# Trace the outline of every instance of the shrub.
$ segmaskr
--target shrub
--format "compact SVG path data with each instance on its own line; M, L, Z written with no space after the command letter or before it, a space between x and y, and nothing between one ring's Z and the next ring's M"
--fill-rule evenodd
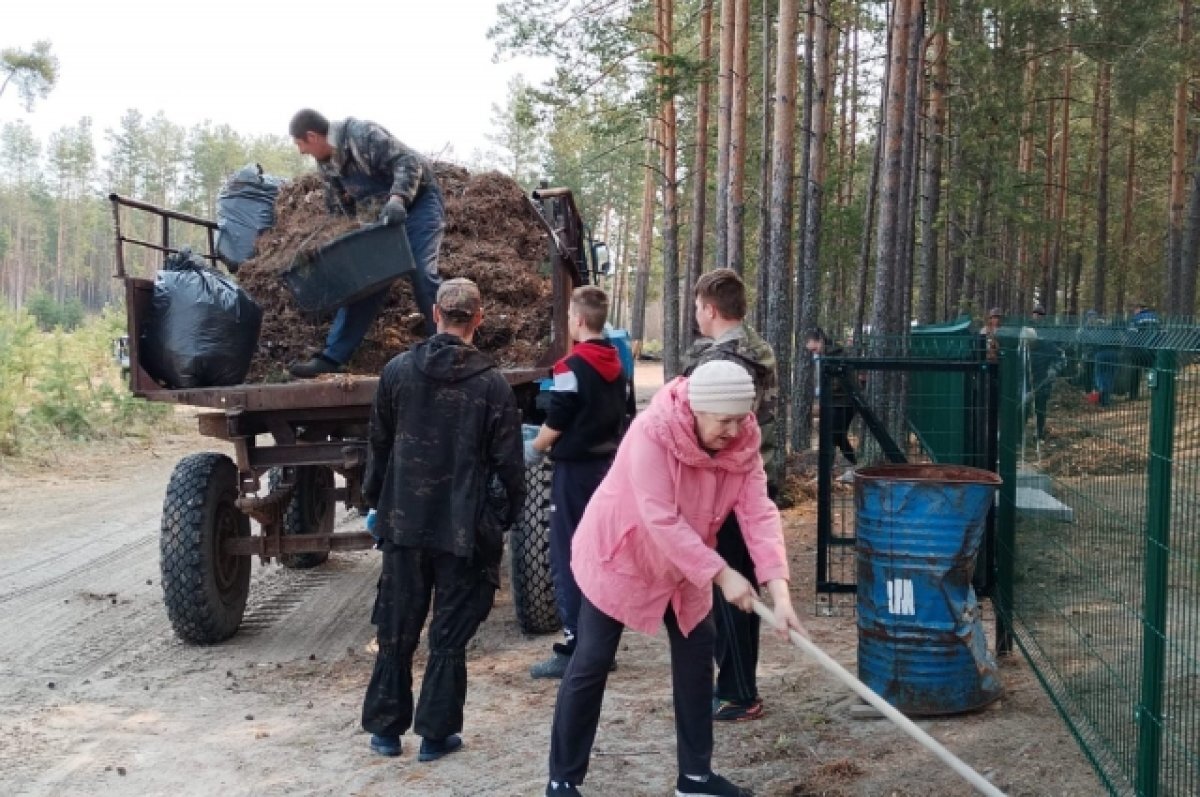
M46 292L40 290L27 300L25 309L36 321L39 329L48 332L60 327L68 332L76 329L84 322L86 315L84 306L76 296L62 302L58 302Z
M52 332L39 331L40 324L29 311L0 311L0 455L31 453L62 440L82 441L148 436L172 413L169 405L147 402L132 396L121 379L119 365L112 359L112 340L123 332L124 320L119 311L107 310L100 315L88 317L71 332L60 326Z

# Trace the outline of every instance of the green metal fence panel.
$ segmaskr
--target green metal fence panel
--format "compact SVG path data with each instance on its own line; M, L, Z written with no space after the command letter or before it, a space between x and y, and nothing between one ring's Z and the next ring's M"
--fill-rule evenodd
M982 463L971 456L966 444L977 431L973 428L971 408L976 402L968 396L969 386L960 374L948 372L913 372L908 377L908 398L907 417L911 429L933 461L945 464L961 464L982 467ZM974 357L975 339L970 318L965 315L955 322L914 327L911 331L909 357L915 359L952 360L966 360Z
M1197 512L1200 487L1200 337L1196 328L1163 324L1150 328L1096 321L1087 325L1011 326L1001 330L1000 471L1003 480L997 524L997 610L1111 793L1179 797L1200 794L1200 518Z

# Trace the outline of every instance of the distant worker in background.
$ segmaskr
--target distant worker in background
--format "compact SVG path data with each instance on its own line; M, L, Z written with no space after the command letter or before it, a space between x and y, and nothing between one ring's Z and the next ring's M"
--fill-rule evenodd
M546 419L535 438L525 443L525 466L539 466L548 453L553 461L550 514L550 568L564 636L563 642L554 644L550 657L530 668L533 678L561 678L576 647L581 594L571 568L571 541L588 502L609 470L632 411L632 395L617 346L604 335L609 305L607 294L596 286L584 286L574 289L568 309L568 332L575 344L570 353L555 364Z
M1121 354L1121 361L1126 367L1123 374L1127 380L1127 395L1132 400L1139 398L1143 370L1153 366L1154 354L1150 348L1161 323L1158 314L1148 305L1143 302L1136 302L1131 306L1132 310L1128 328Z
M830 383L831 394L828 402L832 412L830 420L833 441L850 466L838 479L842 482L852 482L854 477L853 470L857 463L856 453L849 438L849 428L857 412L846 386L841 380L833 379ZM807 332L805 338L805 348L815 358L817 369L815 388L820 399L820 370L822 358L843 356L842 347L834 345L822 328L814 327Z
M1106 324L1093 309L1085 313L1083 336L1085 345L1084 355L1091 365L1093 379L1091 385L1095 403L1102 407L1110 406L1115 391L1119 366L1121 332Z
M375 202L381 205L380 222L405 226L415 264L412 280L414 298L424 318L426 336L436 333L432 310L440 281L437 266L444 225L443 199L431 161L402 143L379 124L350 117L332 122L314 109L302 109L293 116L288 129L300 153L314 157L326 186L327 210L353 215L359 203ZM305 362L294 363L288 368L295 377L308 378L341 370L347 364L386 303L390 287L378 291L337 310L324 350Z
M985 324L980 333L984 340L984 349L987 362L995 363L999 361L999 343L997 334L1003 319L1003 313L999 307L994 307L989 310Z
M690 376L702 365L716 361L728 361L740 366L750 377L754 386L753 410L761 433L760 452L767 477L768 494L777 498L780 479L780 464L776 456L775 431L778 391L775 356L771 348L745 321L747 306L744 283L732 269L718 269L701 275L695 287L695 321L701 335L685 355L684 376ZM760 624L758 615L737 610L718 589L714 589L714 618L717 632L716 649L717 675L712 717L718 721L740 721L757 719L763 715L763 702L758 692L756 674L759 649ZM717 531L716 551L735 571L752 583L756 583L754 566L737 517L731 512Z
M1044 332L1039 334L1036 330L1044 324L1046 315L1044 307L1038 304L1033 307L1031 317L1035 328L1027 331L1034 333L1024 335L1028 351L1028 389L1032 396L1032 410L1035 420L1035 434L1038 442L1044 442L1046 435L1046 423L1049 401L1053 391L1054 382L1063 360L1063 349ZM1029 410L1027 406L1027 419Z

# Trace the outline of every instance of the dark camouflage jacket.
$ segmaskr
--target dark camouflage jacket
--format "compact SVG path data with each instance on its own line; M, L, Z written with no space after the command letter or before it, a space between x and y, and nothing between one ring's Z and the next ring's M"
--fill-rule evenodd
M775 445L775 424L778 402L778 385L775 356L770 346L748 324L742 324L716 339L699 337L684 356L684 375L688 376L701 364L715 360L728 360L743 366L752 377L755 387L755 415L762 434L761 453L769 484L777 487L781 464Z
M498 565L505 531L515 522L523 505L525 491L521 418L513 392L491 359L456 336L440 333L391 360L382 373L370 421L368 466L363 489L367 503L378 510L376 531L387 544L448 552L464 558L481 557L486 566Z
M329 160L318 164L327 186L327 200L333 210L340 206L352 213L356 202L369 199L385 200L390 195L399 195L407 207L411 207L420 192L437 185L436 175L430 161L401 142L380 125L372 122L350 117L330 123L328 139L334 151Z

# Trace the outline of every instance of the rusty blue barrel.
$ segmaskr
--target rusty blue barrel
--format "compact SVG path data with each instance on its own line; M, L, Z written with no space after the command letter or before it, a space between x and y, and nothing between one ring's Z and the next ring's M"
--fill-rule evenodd
M925 716L959 713L985 706L1002 694L996 660L988 651L979 608L971 582L975 561L984 533L986 518L1000 480L995 473L965 466L928 464L892 464L858 468L855 481L857 557L858 678L904 713Z

